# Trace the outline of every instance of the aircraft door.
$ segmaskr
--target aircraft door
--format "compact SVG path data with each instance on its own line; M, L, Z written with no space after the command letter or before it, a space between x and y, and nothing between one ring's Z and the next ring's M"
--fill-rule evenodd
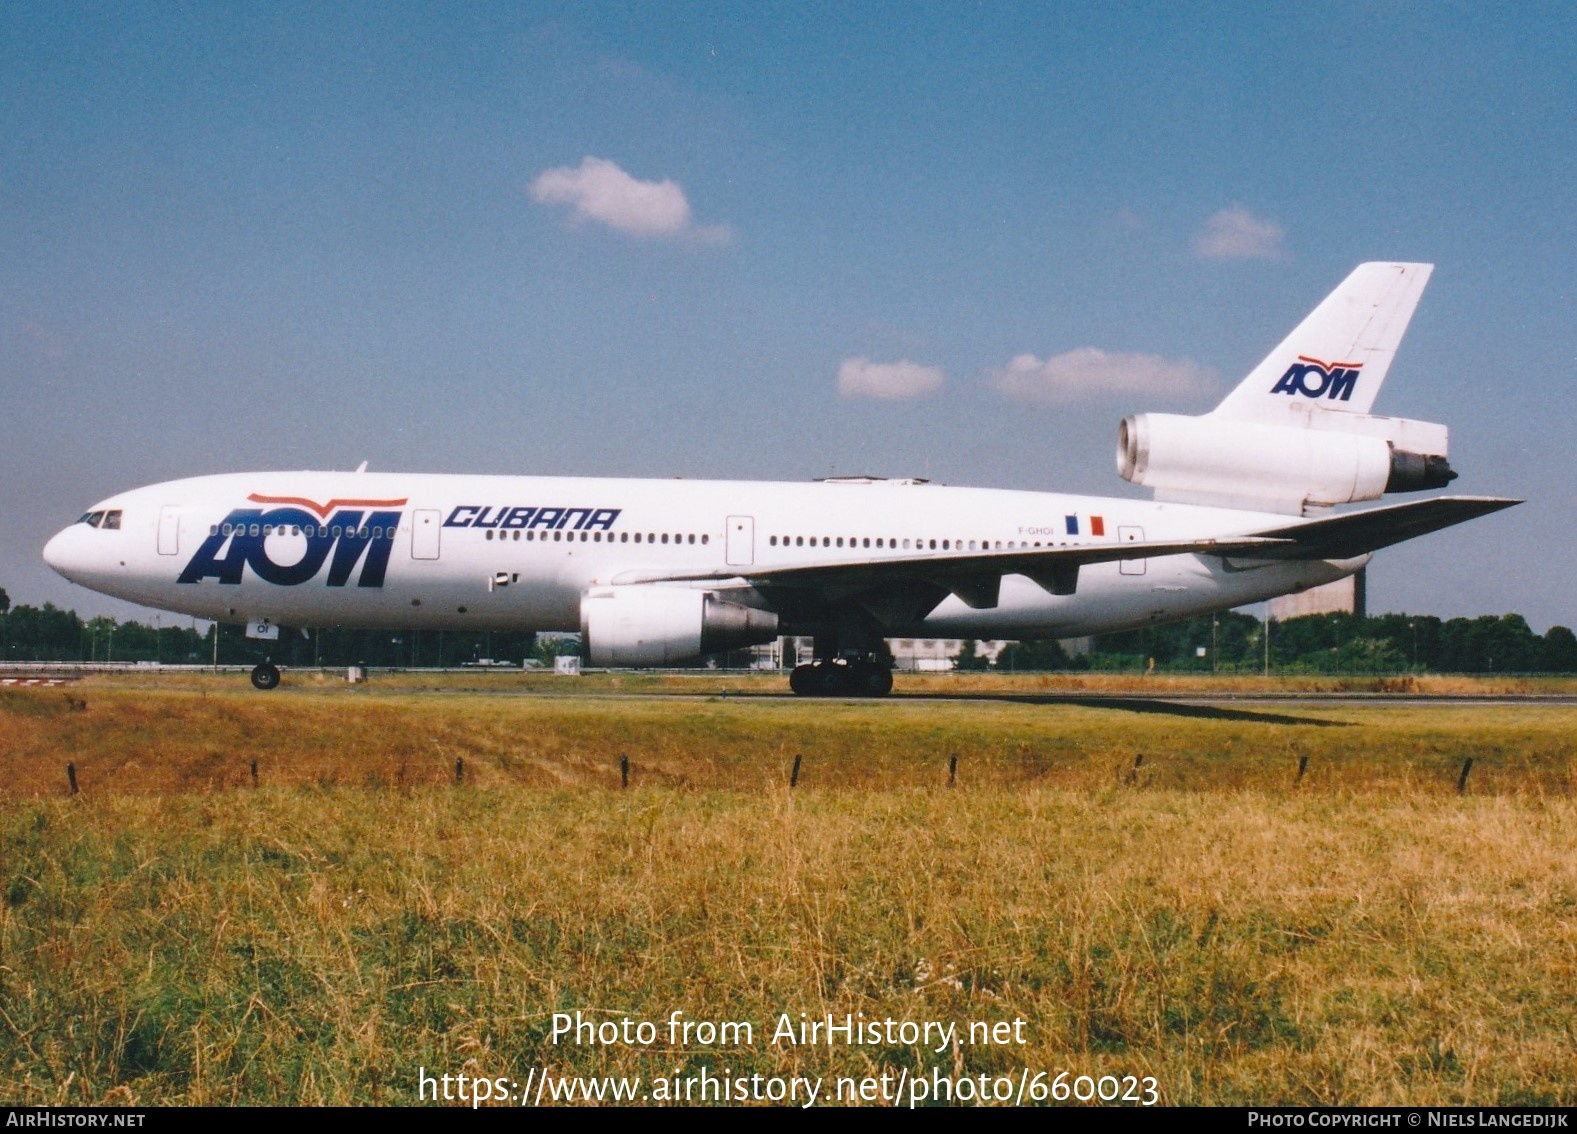
M731 565L748 566L754 563L754 518L747 516L729 516L726 522L726 564Z
M436 560L440 558L440 545L441 529L440 514L439 510L417 509L414 513L413 520L411 554L413 559L424 560Z
M157 536L157 550L160 555L178 555L179 544L180 508L176 506L164 506L160 512Z
M1144 541L1144 535L1142 527L1134 526L1119 526L1118 531L1118 542L1123 543L1139 543ZM1119 560L1121 574L1140 576L1146 574L1146 568L1147 560L1143 559Z

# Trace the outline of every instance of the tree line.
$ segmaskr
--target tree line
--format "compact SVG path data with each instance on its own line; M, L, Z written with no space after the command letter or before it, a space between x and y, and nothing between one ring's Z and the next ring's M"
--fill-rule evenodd
M1259 618L1231 610L1219 615L1093 638L1088 653L1071 654L1055 641L1016 643L1003 650L996 663L997 669L1201 672L1263 672L1265 668L1284 673L1577 673L1577 636L1566 626L1554 626L1543 636L1534 633L1521 614L1443 620L1432 616L1397 614L1362 616L1346 613L1328 613L1270 622L1268 629Z
M528 657L550 663L562 646L528 632L475 632L317 628L305 635L283 628L279 640L266 642L245 638L244 627L212 624L200 633L191 620L172 615L161 616L154 626L102 617L86 619L46 602L42 607L12 606L5 591L0 588L0 658L10 662L39 662L210 664L254 665L266 656L281 665L338 667L359 664L381 667L454 667L487 660L508 660L520 666Z
M555 654L579 652L577 643L525 632L478 632L317 628L306 636L285 629L274 643L246 639L243 627L211 625L200 634L191 621L161 615L153 626L101 617L86 620L50 604L13 606L0 588L0 657L7 661L110 662L213 663L225 665L253 665L265 656L284 666L454 667L490 659L521 664L529 658L550 665ZM1448 619L1397 613L1366 617L1333 612L1269 624L1268 662L1272 671L1312 673L1577 673L1577 634L1556 625L1541 637L1517 614ZM1235 611L1093 639L1087 653L1071 653L1056 641L1013 643L999 654L994 668L1013 671L1067 670L1201 672L1263 672L1267 662L1266 626L1259 618ZM991 664L967 642L957 660L960 669L986 669Z

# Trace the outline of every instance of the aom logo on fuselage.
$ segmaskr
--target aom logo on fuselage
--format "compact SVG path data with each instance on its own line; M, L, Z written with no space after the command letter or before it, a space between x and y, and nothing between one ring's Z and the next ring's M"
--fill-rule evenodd
M322 504L300 497L272 497L253 493L247 498L255 503L282 507L234 509L209 535L178 577L177 583L196 583L210 577L225 585L240 585L247 565L263 582L290 587L313 580L328 565L326 586L344 587L359 563L358 587L382 587L406 498L382 500L334 499Z
M1324 362L1301 354L1272 389L1271 393L1299 394L1311 398L1325 397L1330 400L1349 400L1363 364L1359 362Z

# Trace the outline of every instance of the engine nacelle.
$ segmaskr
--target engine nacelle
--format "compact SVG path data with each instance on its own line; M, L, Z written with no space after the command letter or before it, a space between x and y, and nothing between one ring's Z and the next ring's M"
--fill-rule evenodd
M778 635L777 614L720 599L715 593L683 587L640 584L592 588L581 598L581 624L585 657L594 666L660 666L693 660L707 653L768 642Z
M1223 417L1143 414L1126 418L1119 427L1117 458L1119 473L1130 482L1153 488L1158 499L1291 512L1381 497L1386 491L1411 491L1443 486L1455 477L1444 456L1445 428L1428 423L1355 415L1333 415L1295 425L1270 424ZM1402 450L1394 440L1426 439L1439 453L1420 453Z

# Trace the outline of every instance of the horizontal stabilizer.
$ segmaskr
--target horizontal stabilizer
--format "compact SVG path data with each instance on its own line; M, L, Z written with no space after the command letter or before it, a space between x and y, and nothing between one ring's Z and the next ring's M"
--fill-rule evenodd
M1440 497L1352 513L1338 515L1256 533L1266 538L1288 542L1252 555L1258 559L1349 559L1517 505L1521 500L1485 497Z

